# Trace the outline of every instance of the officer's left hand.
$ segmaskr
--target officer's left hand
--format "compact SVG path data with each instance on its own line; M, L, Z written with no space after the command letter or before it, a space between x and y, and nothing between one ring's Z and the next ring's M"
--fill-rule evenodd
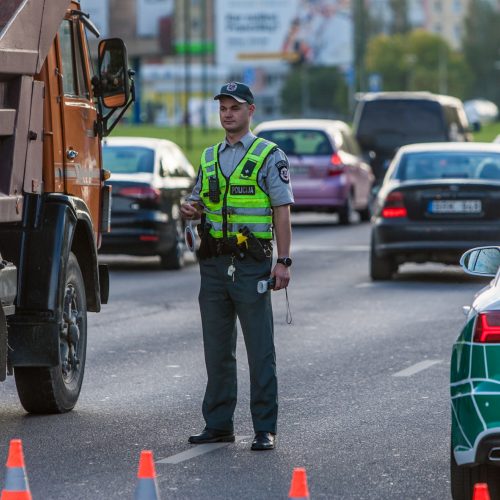
M288 267L281 263L277 263L271 272L271 276L275 276L275 284L274 289L275 291L286 288L288 286L290 279L290 271Z

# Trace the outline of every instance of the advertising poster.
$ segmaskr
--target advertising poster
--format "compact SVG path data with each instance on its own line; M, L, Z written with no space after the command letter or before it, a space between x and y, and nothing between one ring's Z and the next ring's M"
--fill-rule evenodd
M351 65L353 60L353 26L351 6L351 0L255 0L251 2L240 0L217 0L215 12L216 18L216 36L217 64L222 65L236 65L241 63L273 61L293 61L298 59L312 65L345 66Z
M141 37L150 37L157 36L159 32L159 19L165 17L173 15L174 5L174 0L137 0L136 4L137 24L137 34Z

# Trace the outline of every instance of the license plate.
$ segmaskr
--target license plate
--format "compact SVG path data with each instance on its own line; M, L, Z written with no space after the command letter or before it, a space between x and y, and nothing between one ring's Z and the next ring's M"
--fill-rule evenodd
M435 214L451 214L460 213L469 214L480 213L482 210L482 205L480 200L434 200L429 202L428 212Z
M298 165L291 165L290 168L291 175L308 175L310 170L308 166Z

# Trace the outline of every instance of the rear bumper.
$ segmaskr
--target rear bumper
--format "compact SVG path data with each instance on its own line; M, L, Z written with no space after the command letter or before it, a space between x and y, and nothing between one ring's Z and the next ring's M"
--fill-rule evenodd
M466 448L458 446L453 448L454 457L458 465L463 466L472 466L480 464L484 464L500 466L500 428L488 429L477 436L472 448Z
M158 255L167 252L177 244L177 235L175 225L150 217L144 219L120 218L112 218L111 232L103 234L100 254L122 254L142 256Z
M348 197L350 186L346 184L340 184L336 182L325 182L312 189L299 187L294 189L294 204L291 210L298 211L317 211L328 210L335 211L344 206Z
M374 250L378 257L393 256L400 256L409 261L413 260L417 262L432 261L457 264L462 253L471 248L478 246L497 245L500 240L500 224L496 221L486 223L472 222L466 224L462 222L412 221L405 219L395 220L377 219L372 227Z

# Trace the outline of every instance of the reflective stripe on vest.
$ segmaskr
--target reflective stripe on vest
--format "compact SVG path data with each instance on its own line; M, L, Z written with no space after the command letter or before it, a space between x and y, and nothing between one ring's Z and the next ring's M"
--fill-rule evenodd
M236 236L240 228L246 225L256 237L264 239L272 239L272 211L269 197L260 187L257 181L259 172L269 154L277 145L261 138L257 138L252 144L243 158L229 177L225 177L218 164L218 152L220 144L208 148L203 152L201 161L202 179L201 198L206 208L205 213L207 222L211 225L210 234L215 238L226 238ZM220 199L218 203L212 202L209 197L209 179L212 175L217 177L220 193Z

